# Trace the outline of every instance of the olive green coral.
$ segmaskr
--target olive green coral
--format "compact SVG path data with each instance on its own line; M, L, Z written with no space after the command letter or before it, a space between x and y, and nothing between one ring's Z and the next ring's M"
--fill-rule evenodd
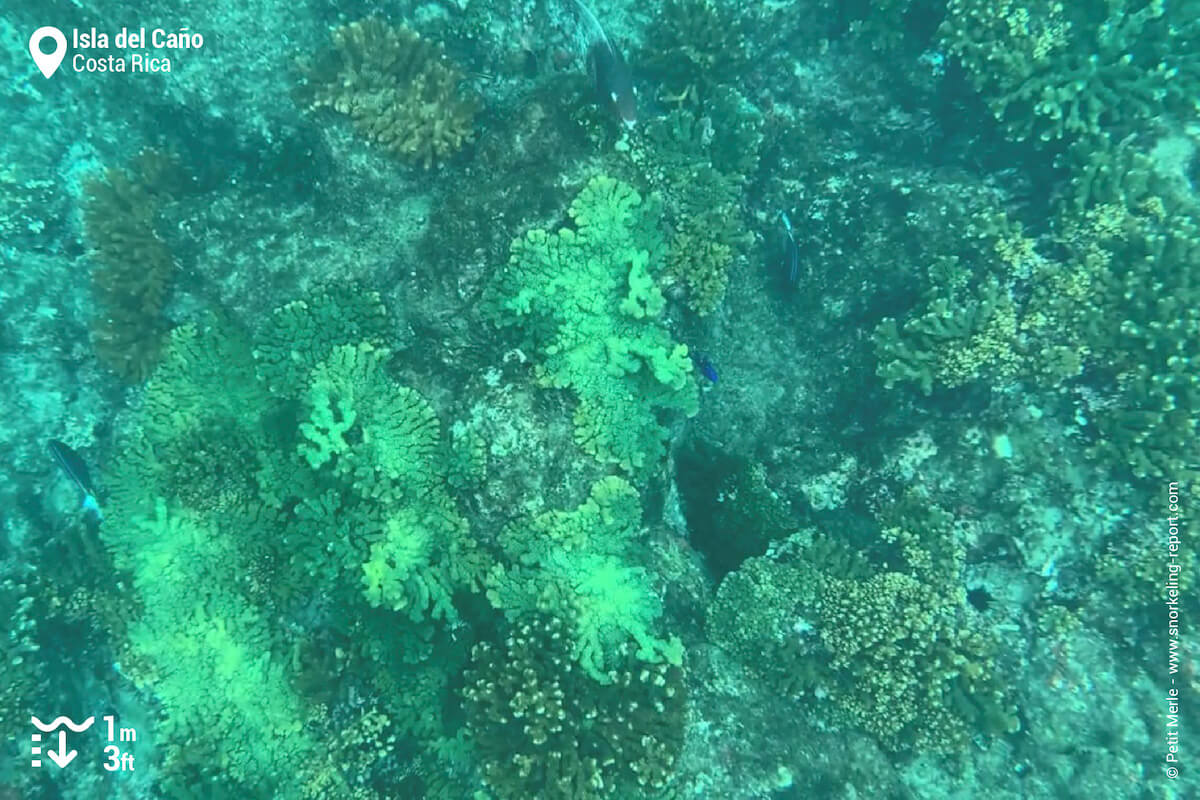
M1068 297L1051 306L1078 321L1079 337L1086 346L1086 373L1100 397L1114 397L1116 402L1096 402L1090 412L1100 433L1093 452L1118 461L1140 479L1193 480L1200 472L1188 450L1200 424L1200 380L1196 368L1200 358L1200 206L1185 179L1134 144L1095 150L1090 156L1086 192L1063 215L1064 244L1081 277L1077 304Z
M686 294L689 306L701 316L715 311L723 301L735 261L747 254L751 241L741 199L743 186L756 171L762 136L762 118L758 111L737 92L725 86L713 89L706 103L706 113L681 109L647 122L644 136L634 143L630 154L652 186L662 195L666 221L673 231L663 273L664 286L680 286Z
M746 19L740 7L706 0L666 0L647 34L647 48L639 62L648 71L660 79L666 88L666 94L659 99L670 102L699 104L716 83L734 82L750 60Z
M93 177L85 181L84 232L97 264L92 273L92 286L98 313L92 325L93 342L99 359L123 379L133 382L143 381L161 356L163 338L169 327L163 312L175 266L169 247L156 231L157 220L178 179L175 163L157 151L143 151L128 169L109 168L102 177Z
M943 44L961 61L970 79L997 116L1017 139L1033 136L1042 139L1110 137L1121 138L1140 122L1160 116L1165 109L1194 115L1194 99L1200 89L1200 4L1190 0L1167 3L1162 0L1118 0L1114 2L1062 2L1054 0L951 0L940 34Z
M464 77L439 48L409 29L372 18L337 27L332 34L333 44L307 66L307 81L298 94L312 108L327 108L349 116L360 133L399 156L427 168L445 160L472 138L477 99L460 87Z
M809 531L797 534L765 556L750 559L723 580L709 614L708 631L713 641L728 649L775 688L791 696L810 695L832 720L864 730L891 750L952 751L976 732L996 734L1014 730L1018 719L1000 681L996 662L997 642L973 617L960 587L961 553L946 560L929 552L953 544L944 516L927 519L933 530L914 533L895 527L885 532L884 540L900 543L906 557L916 560L904 570L878 570L856 555Z
M932 302L927 312L905 322L902 328L891 318L883 319L875 332L880 374L889 388L898 381L914 381L926 395L934 386L955 387L977 379L997 381L1013 377L1022 366L1017 349L1017 321L1014 303L994 280L985 285L977 295L956 306L946 297L939 297Z
M379 293L351 283L313 287L304 298L290 302L274 310L256 333L253 352L258 376L273 393L291 396L306 387L312 369L328 358L336 346L369 344L375 347L385 347L390 323Z
M564 646L570 637L561 619L533 613L515 622L501 644L476 644L463 691L468 731L482 761L485 782L500 800L514 800L535 797L551 800L588 800L611 797L631 798L655 796L668 784L682 746L686 696L682 668L666 664L644 664L627 650L614 662L612 685L600 686L576 669Z

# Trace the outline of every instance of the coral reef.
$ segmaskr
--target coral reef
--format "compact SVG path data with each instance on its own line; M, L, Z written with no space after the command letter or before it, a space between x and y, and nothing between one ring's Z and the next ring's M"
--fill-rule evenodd
M935 383L950 389L975 380L1001 381L1015 376L1021 366L1016 352L1017 322L1013 303L996 282L990 282L976 296L956 306L946 297L937 297L924 314L907 320L901 330L892 318L882 320L876 331L880 364L879 373L889 387L901 380L916 382L925 394L930 394Z
M459 86L464 78L438 47L407 28L370 18L336 28L332 33L333 44L304 66L307 78L298 91L298 98L311 109L327 108L350 117L359 133L404 159L428 168L449 158L471 139L478 100Z
M162 339L169 326L163 312L175 266L168 247L155 230L156 220L178 179L177 168L171 160L157 151L143 151L127 170L109 167L102 178L94 177L85 182L84 233L97 263L91 274L97 312L92 331L97 358L120 377L131 382L142 382L160 357Z
M1194 480L1200 473L1185 443L1193 440L1200 425L1200 381L1191 365L1200 363L1200 293L1197 271L1200 267L1200 204L1181 177L1161 169L1133 144L1095 150L1085 173L1091 176L1079 211L1063 210L1061 236L1076 280L1074 292L1048 296L1044 302L1053 318L1074 321L1085 350L1086 375L1102 397L1115 397L1115 402L1097 402L1093 412L1099 431L1093 454L1126 466L1137 479Z
M675 343L658 319L666 303L654 279L661 267L666 245L658 228L659 204L655 197L644 199L631 187L607 177L592 178L568 209L575 226L551 233L537 228L514 241L509 265L498 273L485 301L489 316L500 326L520 325L523 343L538 353L537 376L543 386L572 389L579 401L575 414L576 440L588 453L632 472L652 467L660 460L667 431L657 420L656 409L673 409L692 416L698 410L698 395L686 346Z
M723 301L735 259L747 256L751 239L740 199L741 189L756 171L762 138L762 117L737 91L720 86L710 92L703 111L679 109L647 123L645 136L630 150L645 179L663 196L665 218L673 231L663 273L664 286L680 285L686 293L689 307L701 316L715 311Z
M285 394L292 392L306 380L312 367L326 359L336 346L367 344L377 347L385 346L389 320L378 293L353 284L320 286L309 292L305 299L293 301L275 309L256 334L254 356L258 377L273 391Z
M640 61L649 72L662 81L664 88L659 100L666 102L699 104L716 83L732 83L750 61L746 16L734 7L709 0L666 0L647 36L647 45Z
M1181 177L1160 173L1149 155L1129 141L1118 146L1089 148L1086 160L1074 170L1071 191L1060 202L1053 231L1035 240L1002 215L978 214L971 219L957 254L943 254L927 272L926 302L904 322L885 317L874 331L879 374L889 384L915 382L924 393L974 382L1000 387L1020 378L1055 388L1070 380L1083 381L1095 398L1088 403L1099 433L1091 450L1099 460L1114 459L1138 478L1187 478L1196 474L1178 443L1191 440L1200 418L1196 378L1186 368L1198 358L1195 271L1200 243L1200 206Z
M498 540L512 566L497 565L486 578L488 598L512 620L529 611L552 611L573 621L570 652L584 673L603 684L616 680L612 668L622 647L636 641L636 658L649 662L682 663L682 645L677 637L659 638L653 631L663 608L646 569L638 565L636 537L640 526L641 508L637 491L622 479L611 477L594 484L588 500L573 511L547 512L527 522L512 523L502 531Z
M1016 283L1049 283L1056 265L1042 257L1021 227L1000 214L979 211L968 218L957 252L939 254L927 270L926 300L902 325L890 317L883 318L874 334L879 374L889 387L901 381L916 383L925 395L937 388L954 388L977 380L999 384L1037 369L1020 335L1025 307L1019 309L1014 299Z
M1164 109L1192 114L1200 79L1200 4L1193 2L1166 3L1161 0L1124 0L1106 3L1066 3L1049 0L1017 3L1012 0L951 0L940 34L943 46L960 60L973 84L1014 138L1052 139L1110 137L1117 141L1143 121L1158 117Z
M898 797L1062 798L1197 794L1195 775L1163 776L1164 688L1200 689L1186 625L1172 642L1180 671L1163 668L1164 592L1195 593L1198 406L1200 218L1200 6L1196 0L855 0L589 2L597 21L573 1L461 0L377 8L215 3L212 26L281 34L218 38L169 56L182 68L132 81L37 75L25 56L35 3L0 12L0 62L15 66L0 103L0 250L12 278L1 288L0 369L13 422L0 435L8 467L0 476L0 610L11 622L1 641L0 723L16 730L34 706L58 714L93 708L137 729L137 772L111 775L78 743L87 768L31 770L10 741L0 797L285 798L289 800ZM637 125L624 127L594 99L596 21L627 59L640 104ZM75 447L93 475L103 516L79 513L77 487L47 456L49 437ZM1196 727L1196 708L1182 703L1180 728ZM82 8L80 31L104 24Z
M272 314L260 342L219 326L181 326L171 334L164 359L149 381L130 444L105 475L108 503L102 536L118 568L129 573L146 610L129 628L137 684L157 697L165 710L157 731L167 749L167 783L221 782L253 797L269 789L350 796L335 788L343 771L312 751L328 720L297 687L323 692L322 671L341 671L344 658L388 662L373 636L336 660L319 659L267 621L302 613L315 587L345 604L334 623L308 630L307 637L333 636L344 627L386 625L403 655L396 667L428 657L441 623L458 620L454 595L477 587L488 562L475 548L446 488L446 451L434 411L415 390L394 384L383 370L389 354L369 341L338 343L356 334L368 336L382 316L377 297L325 288ZM222 686L216 720L196 686ZM291 344L286 354L276 345L284 331Z
M614 661L611 685L598 686L575 668L563 645L569 637L564 623L558 618L532 613L515 621L501 645L482 642L475 647L463 692L468 726L482 762L485 782L499 800L540 797L550 800L586 800L609 797L654 797L665 788L682 745L686 695L681 667L664 664L644 664L625 647Z
M1002 734L1016 730L1017 717L1003 687L996 658L999 643L975 620L961 588L962 549L954 544L950 519L934 510L923 514L895 514L896 526L882 530L881 539L899 548L905 566L901 569L878 569L853 550L807 530L779 543L763 557L752 558L722 580L709 617L709 635L786 695L811 697L835 719L869 733L888 749L921 752L950 752L976 733Z

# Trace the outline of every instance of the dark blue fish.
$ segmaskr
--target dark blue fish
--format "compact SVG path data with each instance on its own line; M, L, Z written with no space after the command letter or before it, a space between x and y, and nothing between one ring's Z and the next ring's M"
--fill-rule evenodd
M607 105L610 109L627 127L632 128L637 122L636 95L632 73L619 50L606 39L595 41L590 47L588 55L590 70L601 103Z
M587 39L588 44L587 59L589 71L602 104L608 106L617 117L628 127L632 128L637 122L636 93L632 73L620 50L612 43L595 14L584 0L573 0L574 4L588 24Z
M87 512L94 513L98 519L102 520L103 516L96 499L96 494L87 468L82 458L78 453L61 441L55 440L50 440L48 446L53 457L60 467L83 493L83 509Z
M699 352L693 352L691 355L692 361L701 374L714 384L718 383L719 376L715 367L707 355Z
M781 212L780 217L784 226L781 258L782 272L787 288L795 288L799 284L800 261L800 252L794 236L794 232L786 212Z

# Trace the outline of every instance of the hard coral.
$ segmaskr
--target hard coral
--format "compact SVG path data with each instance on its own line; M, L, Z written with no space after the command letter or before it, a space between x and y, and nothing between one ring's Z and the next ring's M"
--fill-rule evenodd
M92 284L98 312L92 327L94 346L100 361L128 382L144 381L161 355L163 337L168 327L163 311L175 263L167 246L154 229L161 207L170 200L175 164L158 152L144 151L128 170L109 168L103 176L85 181L84 232L98 265L92 271Z
M595 798L652 796L666 787L682 745L685 702L683 671L679 666L641 663L626 650L616 668L613 685L601 686L580 673L563 647L569 638L562 620L535 613L514 624L502 644L481 643L475 647L463 694L468 728L483 764L485 783L502 800L537 797L546 800L591 800Z
M440 426L432 407L414 390L393 384L382 371L390 352L362 343L357 346L343 345L334 348L329 358L313 368L308 396L309 418L299 426L303 438L299 450L314 470L332 461L335 472L351 477L365 489L398 480L416 491L431 481L430 461L440 455Z
M396 665L430 659L445 627L466 625L460 606L490 566L447 490L447 456L435 410L417 391L396 383L386 369L388 351L377 343L389 325L377 295L326 289L281 309L254 338L215 324L176 327L129 426L135 439L105 469L106 517L101 537L147 610L129 629L129 659L138 663L137 682L159 699L167 719L159 721L164 764L163 797L202 784L238 797L360 797L338 783L346 765L311 752L312 746L329 746L328 716L313 696L353 668L384 697L380 682ZM453 635L433 662L441 672L455 649ZM219 698L219 715L204 707L205 691ZM317 605L329 611L315 616L299 610Z
M1093 151L1083 174L1089 178L1074 209L1064 215L1065 241L1078 271L1088 278L1073 307L1087 352L1087 374L1102 393L1118 398L1116 403L1099 404L1093 413L1099 433L1093 453L1112 458L1138 478L1153 480L1194 480L1200 473L1189 447L1200 427L1200 382L1195 367L1200 358L1200 206L1187 184L1133 144ZM1059 304L1069 306L1075 298L1066 297Z
M337 28L332 32L333 44L307 68L307 82L298 93L310 108L330 108L351 118L359 132L399 156L427 168L446 159L472 138L477 99L459 89L463 76L437 47L408 28L394 26L378 19L366 19Z
M740 6L715 3L711 0L667 0L660 12L657 23L650 28L648 34L648 47L639 61L668 87L669 96L661 99L681 102L690 98L694 103L707 94L715 84L734 82L751 60L746 43L751 37L745 15Z
M632 472L654 465L662 454L667 433L657 418L657 409L677 409L690 416L698 410L698 394L686 346L675 343L658 319L666 303L655 281L666 249L657 224L660 206L656 197L644 198L631 187L607 177L597 177L586 186L569 208L576 227L555 231L533 230L513 242L510 263L498 274L485 299L487 310L500 326L521 325L528 346L539 353L538 376L543 385L571 389L580 400L575 415L576 441L589 453Z
M1110 2L1060 2L1056 0L951 0L940 34L943 46L959 58L979 92L1015 138L1053 139L1124 135L1142 121L1160 116L1165 108L1194 114L1194 99L1200 87L1200 4L1193 2L1164 3L1160 0L1114 0Z
M737 91L719 86L708 95L706 115L681 108L646 123L644 136L633 146L632 157L642 170L645 178L663 197L666 224L675 230L664 270L664 283L681 286L686 292L689 306L701 316L712 312L721 305L735 260L747 255L751 239L740 199L742 188L756 170L761 142L761 116Z
M290 302L274 310L257 335L253 353L259 378L276 394L289 395L302 390L307 384L312 369L327 358L337 346L367 343L380 348L387 342L389 322L386 311L378 293L353 284L316 287L303 299Z
M638 564L637 536L640 529L641 507L637 491L622 479L610 477L594 484L588 500L574 510L547 512L527 521L513 522L500 533L499 542L512 563L507 567L496 566L487 577L489 600L513 619L529 611L550 609L573 620L570 651L584 672L599 682L611 683L616 677L612 670L618 652L626 645L637 643L636 657L648 662L682 663L682 644L677 637L657 638L654 629L663 609L646 570Z
M955 547L946 515L930 514L923 520L929 527L916 534L896 527L883 532L884 540L899 544L909 565L903 570L876 571L858 554L821 535L805 531L780 544L769 555L750 559L723 580L709 614L708 635L780 692L793 696L807 695L822 700L813 707L826 707L833 721L862 729L894 751L943 752L954 750L975 733L998 734L1013 731L1018 721L1000 682L995 659L999 644L973 617L961 591L962 554Z

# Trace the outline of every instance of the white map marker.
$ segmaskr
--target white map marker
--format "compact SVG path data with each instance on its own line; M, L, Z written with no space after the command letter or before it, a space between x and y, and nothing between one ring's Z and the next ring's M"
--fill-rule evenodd
M29 50L37 66L47 79L51 77L60 65L65 55L67 45L65 36L58 28L50 26L38 28L32 35L29 42ZM48 54L42 52L40 46L42 41L47 38L53 39L56 46L54 51Z

